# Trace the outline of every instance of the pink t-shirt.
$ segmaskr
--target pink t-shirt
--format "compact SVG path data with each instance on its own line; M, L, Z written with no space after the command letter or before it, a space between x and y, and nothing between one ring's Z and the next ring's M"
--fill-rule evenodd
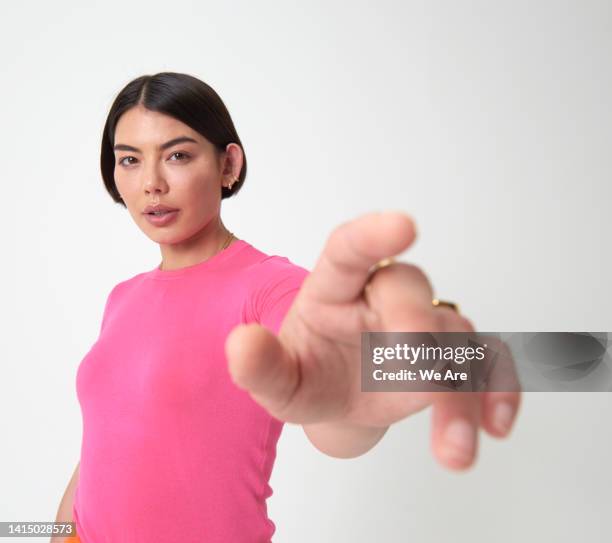
M99 337L78 367L76 378L77 395L82 410L83 429L79 477L73 509L77 532L83 543L224 542L269 543L276 527L267 515L266 499L273 493L269 481L283 422L270 415L231 381L223 345L229 332L240 323L259 322L277 334L283 319L308 272L285 257L265 254L243 240L236 240L227 248L201 263L174 270L153 269L116 284L109 294L105 305Z

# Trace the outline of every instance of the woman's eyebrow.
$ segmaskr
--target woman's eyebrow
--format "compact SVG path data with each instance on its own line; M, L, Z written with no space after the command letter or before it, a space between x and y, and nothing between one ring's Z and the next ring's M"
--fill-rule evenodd
M195 139L185 136L181 136L168 141L164 143L159 146L159 150L164 150L175 145L180 143L189 142L198 143ZM135 147L125 144L118 143L114 145L113 149L116 151L119 150L135 152L141 152L141 150Z

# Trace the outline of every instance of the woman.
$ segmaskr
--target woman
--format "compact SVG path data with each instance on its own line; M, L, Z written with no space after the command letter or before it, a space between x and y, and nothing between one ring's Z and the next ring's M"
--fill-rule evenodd
M78 366L77 391L83 415L82 455L60 509L69 511L83 543L175 541L269 542L276 528L267 516L266 499L273 492L268 483L283 422L300 423L312 444L324 453L341 458L355 457L373 448L391 424L433 403L433 449L438 459L452 469L466 469L475 459L479 424L496 437L507 435L519 404L518 393L454 394L360 393L360 332L365 330L446 331L474 331L469 321L449 307L432 305L432 289L425 275L415 266L382 258L401 253L416 237L412 220L403 213L372 213L341 225L331 234L312 273L283 257L265 254L227 229L220 216L221 200L237 195L245 181L247 168L244 150L228 111L217 93L204 82L185 74L166 72L134 79L117 96L108 115L102 139L101 166L105 186L114 201L126 207L139 229L160 246L162 260L159 266L117 283L106 299L99 338Z

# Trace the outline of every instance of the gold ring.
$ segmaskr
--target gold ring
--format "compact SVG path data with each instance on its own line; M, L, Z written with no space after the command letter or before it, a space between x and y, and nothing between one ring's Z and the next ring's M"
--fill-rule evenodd
M396 259L393 257L388 257L382 259L377 262L369 269L368 276L366 280L366 287L372 279L375 273L381 269L390 265L396 262Z
M396 259L393 257L388 257L380 260L375 264L371 267L368 280L370 280L373 274L378 271L378 270L388 266L391 264L396 262Z
M393 257L388 257L380 260L375 264L371 268L368 275L365 286L364 291L367 292L368 290L369 284L374 274L381 269L390 265L398 261ZM460 313L458 304L450 301L434 298L432 301L432 305L435 307L448 307L455 311L455 312Z
M396 259L393 257L388 257L380 260L373 265L370 269L364 286L363 293L367 295L369 293L370 283L372 279L376 272L383 268L388 266L396 262Z
M456 303L448 301L444 301L437 298L432 299L432 305L435 307L448 307L452 309L456 312L459 313L459 307Z

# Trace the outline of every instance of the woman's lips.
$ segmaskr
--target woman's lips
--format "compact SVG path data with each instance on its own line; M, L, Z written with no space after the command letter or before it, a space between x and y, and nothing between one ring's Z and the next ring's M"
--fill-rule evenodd
M145 213L144 215L148 222L156 226L165 226L169 224L174 221L180 210L173 210L171 211L163 212L159 214Z

